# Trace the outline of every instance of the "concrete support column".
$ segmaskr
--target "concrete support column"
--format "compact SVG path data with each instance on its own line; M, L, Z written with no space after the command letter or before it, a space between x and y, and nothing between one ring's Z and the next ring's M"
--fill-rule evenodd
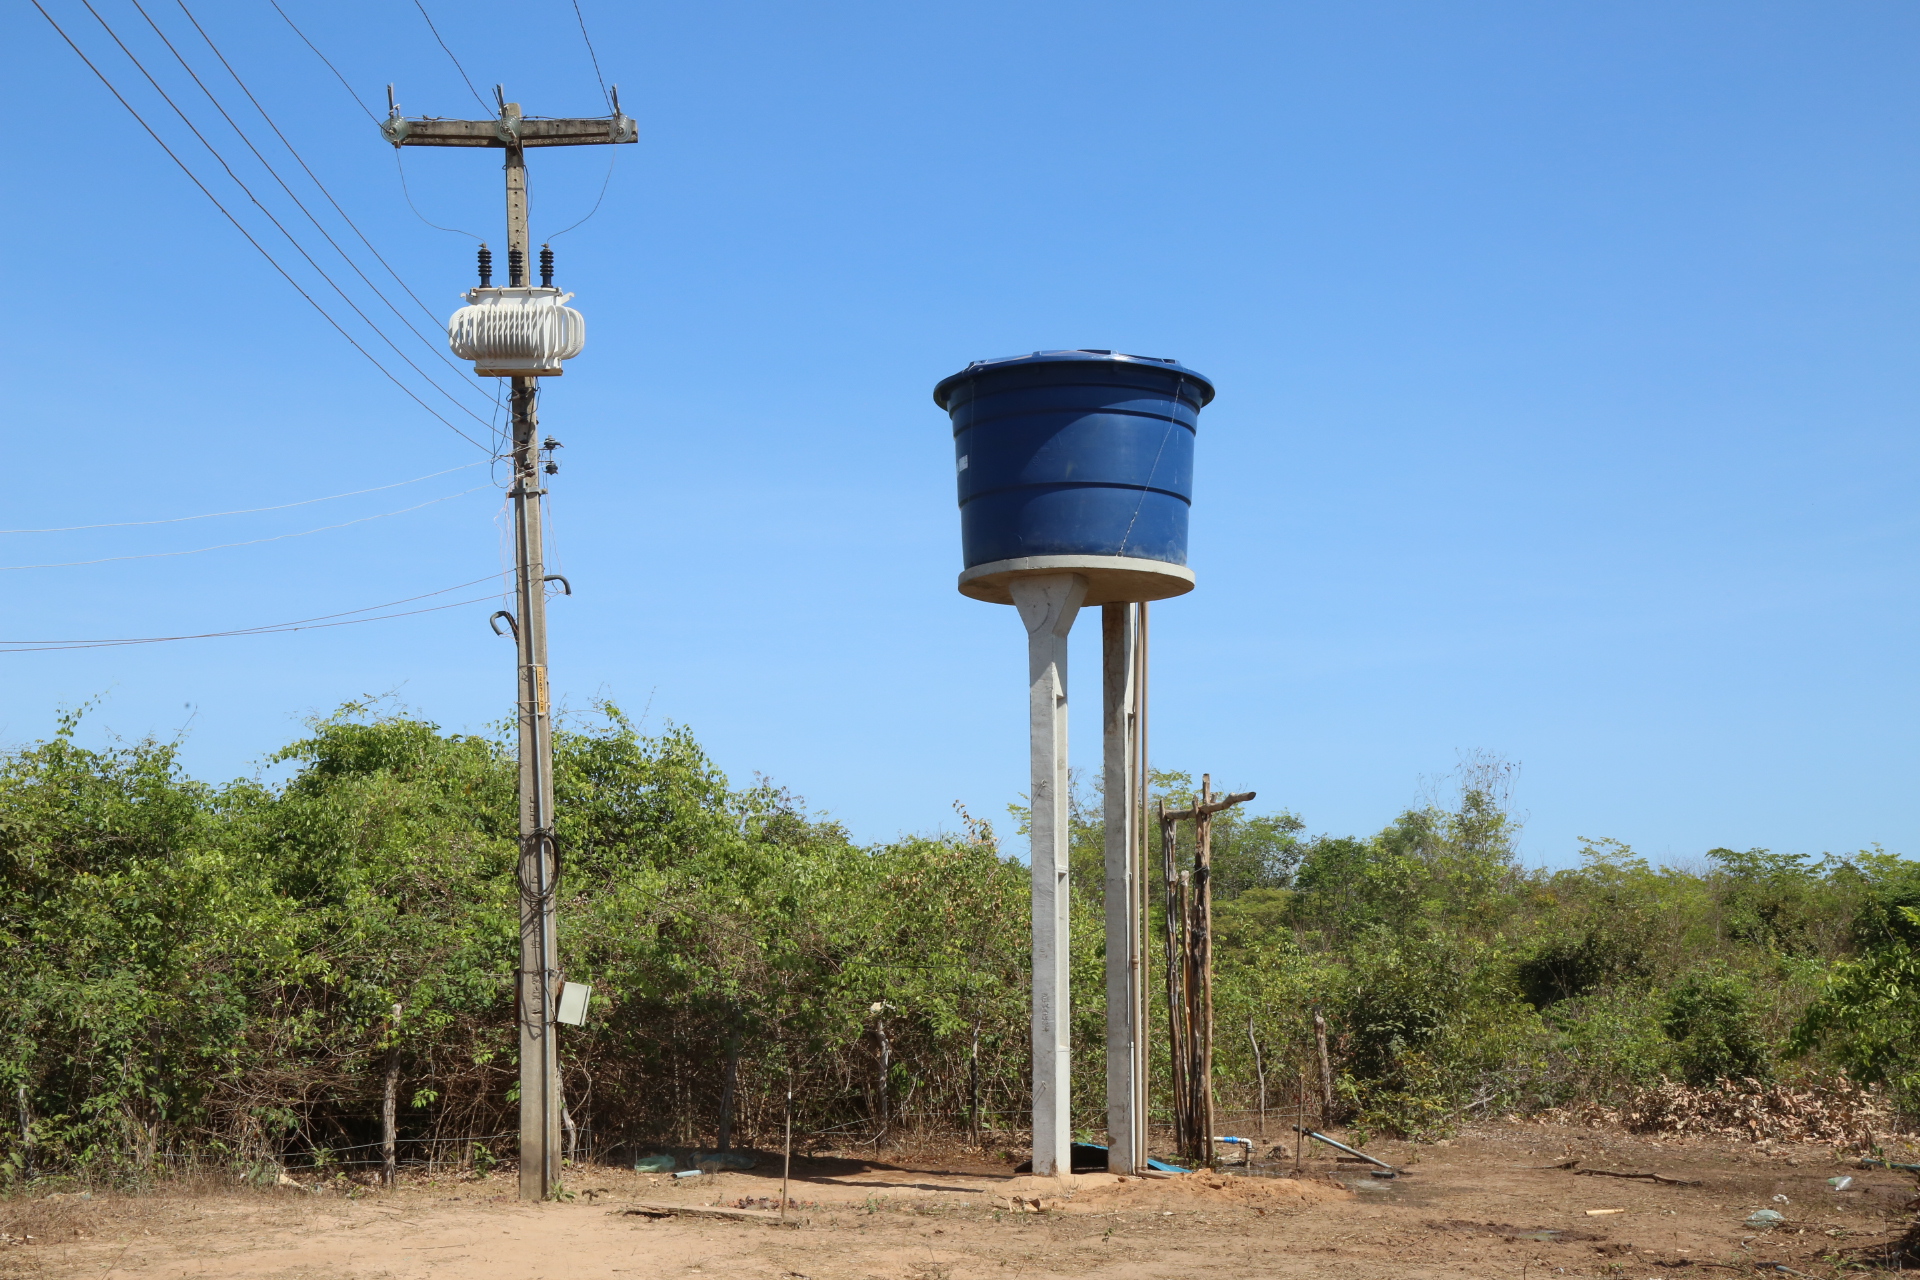
M1071 1172L1069 932L1069 786L1067 756L1067 636L1088 589L1085 577L1064 573L1021 577L1010 583L1010 592L1029 636L1030 792L1033 999L1032 1040L1033 1174L1040 1175Z
M1104 889L1106 953L1106 1081L1109 1172L1131 1176L1144 1166L1145 1152L1137 1113L1137 1013L1140 976L1137 930L1140 890L1135 872L1134 839L1136 799L1134 786L1136 606L1110 602L1102 607L1103 709Z

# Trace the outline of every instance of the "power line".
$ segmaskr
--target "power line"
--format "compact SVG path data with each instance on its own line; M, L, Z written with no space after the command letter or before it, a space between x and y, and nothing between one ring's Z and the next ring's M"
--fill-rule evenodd
M381 604L329 615L239 629L167 636L80 640L0 640L0 652L27 652L105 647L157 643L191 639L263 635L387 620L484 602L495 598L492 594L449 604L368 618L352 618L354 614L369 613L456 591L495 578L498 574L490 575L436 591Z
M454 65L469 89L484 111L491 111L486 102L478 93L459 60L441 36L421 0L414 0L415 5L428 25L430 31Z
M299 28L279 5L278 0L268 0L294 33L315 55L327 68L363 111L376 125L380 123L379 118L365 103L338 69ZM421 221L438 230L466 235L478 241L481 237L457 229L441 227L427 219L417 208L412 200L400 156L400 148L395 148L396 165L404 198L409 207ZM495 389L491 396L494 409L493 417L490 423L490 429L495 440L494 448L497 452L499 431L497 425L498 416L501 405L499 388L501 384L499 379L495 379ZM398 274L378 253L369 242L368 247L388 270L415 301L425 309L425 305ZM348 218L349 225L354 227L355 232L365 242L366 238ZM281 133L269 116L268 123L274 127L276 134ZM294 152L296 159L301 161L302 167L306 168L304 160L299 157L298 153ZM287 143L289 151L293 151L292 143ZM181 7L185 9L184 0L179 0ZM261 108L262 116L266 117L265 108ZM333 202L331 194L327 193L329 201ZM338 203L334 201L335 209L339 209ZM316 185L321 185L315 176ZM347 217L342 209L342 218ZM236 72L235 77L237 83L239 79ZM283 134L282 141L287 142ZM252 96L250 91L248 95L251 100ZM243 90L247 87L242 83ZM227 61L222 56L222 62ZM310 168L308 175L312 176ZM326 190L322 184L323 193ZM193 17L189 11L189 18ZM209 37L210 47L212 43ZM199 26L196 20L195 25ZM219 53L216 47L215 52ZM255 105L259 106L256 100Z
M362 110L377 126L380 122L379 117L368 107L344 76L306 36L281 7L277 0L268 0L293 31L333 74Z
M135 527L186 522L229 516L253 514L282 510L401 487L455 472L489 464L490 460L482 460L410 479L365 489L260 508L242 509L188 516L139 521L127 521L52 528L0 529L0 534L27 534L60 533L110 528Z
M307 163L250 89L183 0L175 0L177 4L247 98L307 175L362 243L408 295L437 326L442 323L440 316L427 306L379 252Z
M341 298L403 361L436 390L477 421L484 421L416 364L400 348L352 299L239 177L221 154L165 91L153 76L93 7L91 0L81 0L88 9L149 83L202 144L206 147L230 178L320 276ZM280 187L317 228L323 236L383 302L387 301L338 245L292 192L286 183L260 153L151 18L136 0L129 0L191 78ZM442 361L457 369L445 355L437 352ZM424 338L408 323L408 328L424 342ZM398 310L387 302L390 309Z
M88 566L102 563L176 557L216 550L227 549L280 541L351 526L410 512L492 487L490 482L467 490L433 499L409 507L297 532L177 551L113 556L72 562L20 565L0 565L0 572Z
M351 84L338 69L300 28L295 24L291 18L280 5L277 0L269 0L269 1L294 33L315 55L349 94L356 104L376 125L380 123L379 117L369 108L354 89ZM409 207L420 220L437 229L448 231L455 231L456 229L438 227L425 218L419 211L412 200L407 184L403 166L401 165L399 148L395 148L395 158L404 197ZM496 379L492 400L494 408L493 418L489 426L495 441L494 446L497 453L499 432L497 424L501 403L499 388L503 385L500 380ZM469 232L457 232L461 234L468 235L477 240L481 239ZM408 288L409 295L415 297L416 302L420 301L416 295ZM404 281L401 281L403 288L407 288ZM290 142L288 149L292 150ZM394 270L389 266L389 271ZM356 235L359 229L356 227ZM395 276L399 279L396 271ZM383 258L382 263L386 265ZM376 257L380 256L376 252Z
M306 291L226 207L160 136L108 78L86 55L38 0L31 0L35 7L76 54L173 162L283 278L346 340L405 394L433 417L469 443L490 453L489 447L481 444L435 410L402 382L350 334Z
M394 148L397 169L404 197L408 206L418 219L430 227L437 230L464 235L481 242L481 237L469 231L441 226L428 219L418 209L411 198L401 157L401 148Z
M578 0L572 0L572 4L580 30L588 51L605 101L611 112L613 108L611 98L596 55Z
M615 158L619 153L616 147L610 153L609 166L603 179L603 183L595 202L586 215L562 230L543 238L548 242L571 231L592 218L600 208L614 172Z
M267 160L137 0L128 0L135 8L244 144L301 212L349 267L417 339L428 346L440 360L476 389L485 391L464 369L449 358L442 343L431 340L419 331L353 260L292 190L288 184ZM310 178L360 239L422 310L437 323L438 319L383 259L296 151L181 0L176 1L202 38ZM373 327L373 322L355 307L356 312Z

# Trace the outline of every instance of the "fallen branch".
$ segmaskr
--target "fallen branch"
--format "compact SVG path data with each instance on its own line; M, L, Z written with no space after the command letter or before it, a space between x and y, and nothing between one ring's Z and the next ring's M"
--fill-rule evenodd
M618 1212L622 1214L653 1217L682 1216L739 1221L749 1221L782 1224L783 1218L775 1211L711 1206L682 1205L653 1202L644 1202Z
M1573 1170L1576 1176L1602 1176L1626 1179L1653 1181L1660 1184L1687 1187L1703 1185L1702 1181L1671 1178L1652 1173L1636 1173L1587 1168Z

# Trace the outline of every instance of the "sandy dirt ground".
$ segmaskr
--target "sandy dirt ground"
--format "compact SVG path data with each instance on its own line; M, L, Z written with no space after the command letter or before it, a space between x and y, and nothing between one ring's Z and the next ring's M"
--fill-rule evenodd
M572 1171L573 1200L527 1206L514 1200L512 1176L408 1178L396 1190L210 1189L0 1199L0 1276L167 1280L201 1277L317 1280L665 1277L671 1280L992 1280L1055 1275L1151 1280L1180 1276L1501 1277L1590 1276L1652 1278L1796 1272L1824 1278L1885 1261L1915 1215L1915 1178L1867 1168L1825 1147L1672 1140L1525 1124L1495 1124L1436 1147L1379 1142L1372 1150L1408 1171L1390 1182L1320 1156L1307 1161L1299 1179L1207 1176L1120 1182L1103 1175L1066 1181L1012 1177L1006 1165L927 1158L795 1160L792 1223L708 1221L641 1210L642 1204L775 1206L779 1192L778 1166L681 1180L608 1168ZM1604 1176L1590 1170L1658 1174L1690 1186ZM1771 1231L1745 1223L1761 1208L1783 1215ZM1852 1176L1844 1191L1827 1179Z

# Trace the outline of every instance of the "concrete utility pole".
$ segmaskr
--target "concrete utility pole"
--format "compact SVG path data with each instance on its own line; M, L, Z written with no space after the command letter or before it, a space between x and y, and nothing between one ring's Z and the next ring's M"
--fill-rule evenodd
M1134 848L1134 894L1133 978L1135 995L1133 1098L1132 1124L1135 1141L1132 1166L1117 1171L1132 1174L1144 1173L1149 1166L1150 1073L1151 1030L1149 993L1150 967L1148 888L1149 803L1151 791L1149 736L1150 651L1149 602L1140 601L1135 610L1133 705L1134 714L1132 839Z
M558 969L555 903L557 861L554 846L551 706L549 696L545 602L546 581L542 535L541 443L538 438L538 376L512 376L512 446L517 618L511 618L517 653L520 939L516 1002L519 1025L520 1101L519 1198L543 1201L559 1186L561 1097L556 1036ZM525 148L630 143L638 139L634 121L618 111L617 89L612 97L613 115L604 118L527 120L496 86L502 114L495 120L404 119L393 105L381 131L393 146L479 147L504 149L509 287L527 286L530 244Z
M1067 750L1067 637L1089 587L1085 578L1076 574L1043 574L1013 580L1009 589L1029 637L1030 779L1030 847L1032 910L1032 1042L1033 1174L1042 1175L1071 1173L1069 926L1069 784Z
M1140 1026L1141 933L1136 818L1139 730L1137 725L1139 604L1116 602L1102 605L1103 697L1104 903L1106 947L1106 1072L1110 1171L1131 1174L1144 1167L1146 1156L1139 1047L1146 1041Z

